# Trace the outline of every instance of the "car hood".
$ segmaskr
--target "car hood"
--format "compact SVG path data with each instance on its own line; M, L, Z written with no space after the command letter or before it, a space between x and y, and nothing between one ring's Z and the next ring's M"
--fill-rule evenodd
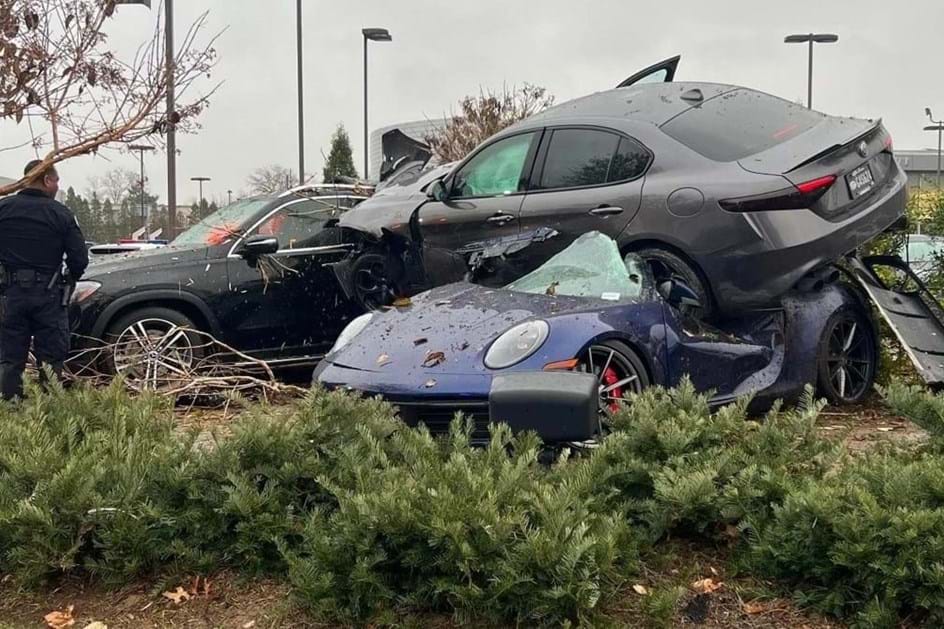
M84 279L93 279L106 275L123 272L144 270L167 265L178 265L207 259L209 250L207 247L183 248L170 246L157 249L136 251L124 254L107 255L100 258L93 258L84 275Z
M409 224L412 214L427 201L425 189L429 183L448 174L455 164L449 163L430 170L417 179L405 185L392 185L380 191L343 215L338 224L341 227L363 232L379 239L386 230L409 238Z
M484 370L483 356L486 349L499 335L519 322L534 318L549 319L591 311L595 320L602 309L599 302L583 298L539 295L487 288L462 282L434 289L414 297L410 305L376 313L368 326L337 353L329 356L331 362L347 367L367 371L402 370L405 375L416 370L432 373L468 373ZM431 355L442 351L442 363L423 365Z

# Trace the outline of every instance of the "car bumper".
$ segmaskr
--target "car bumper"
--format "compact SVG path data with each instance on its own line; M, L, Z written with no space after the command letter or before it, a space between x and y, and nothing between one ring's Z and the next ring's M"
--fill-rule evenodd
M744 219L757 234L759 245L752 250L713 254L696 260L708 276L721 311L730 313L749 308L775 305L779 298L795 287L800 280L810 272L833 263L870 241L898 223L905 214L906 194L904 174L898 169L864 207L854 214L839 221L830 221L806 210L791 210L745 213Z
M399 381L396 375L348 368L324 360L315 371L314 383L330 389L343 389L371 396L379 396L397 407L400 418L411 427L423 423L433 434L445 434L458 412L473 422L472 440L483 442L489 438L489 423L507 423L513 432L534 431L547 443L584 441L592 438L599 430L597 380L588 374L565 372L511 372L493 376L488 374L438 374L421 383L406 383Z

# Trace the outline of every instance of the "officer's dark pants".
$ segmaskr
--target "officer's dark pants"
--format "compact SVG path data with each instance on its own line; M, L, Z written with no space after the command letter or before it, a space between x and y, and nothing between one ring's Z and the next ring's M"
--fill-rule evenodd
M24 396L22 378L32 341L33 349L39 367L47 365L60 377L69 347L69 330L67 309L61 305L61 293L57 290L47 290L45 285L24 286L13 284L7 287L2 298L2 319L0 323L0 396L6 400Z

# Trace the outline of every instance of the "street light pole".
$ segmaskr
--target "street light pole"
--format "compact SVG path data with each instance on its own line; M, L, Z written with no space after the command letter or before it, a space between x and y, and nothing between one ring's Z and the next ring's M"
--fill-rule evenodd
M167 80L166 95L166 116L167 174L168 238L172 240L176 235L176 209L177 205L176 192L176 126L175 95L175 61L174 38L174 17L173 0L164 0L165 12L165 55Z
M199 185L199 198L200 196L199 207L201 213L204 207L203 183L211 180L211 178L202 176L198 177L191 177L191 181L196 181Z
M156 149L149 145L131 145L128 149L139 152L140 164L140 189L141 215L142 221L146 233L148 230L148 217L145 204L145 186L144 161L144 153L148 151L152 151Z
M299 181L299 185L304 185L305 181L305 161L304 138L304 109L303 86L303 55L302 32L302 0L296 0L297 71L298 111Z
M836 43L839 39L839 35L828 33L809 33L807 34L797 34L789 35L783 39L785 43L808 43L808 108L812 110L812 88L813 66L813 43Z
M924 127L924 131L938 131L937 171L936 184L940 194L942 181L941 179L942 169L942 132L944 132L944 121L940 120L936 120L933 118L931 109L928 107L925 111L933 125Z
M232 190L227 190L228 198L228 205L232 204Z
M364 67L364 154L364 180L368 180L369 162L368 112L368 41L387 42L392 41L392 37L388 30L383 28L362 28L364 55L363 59Z

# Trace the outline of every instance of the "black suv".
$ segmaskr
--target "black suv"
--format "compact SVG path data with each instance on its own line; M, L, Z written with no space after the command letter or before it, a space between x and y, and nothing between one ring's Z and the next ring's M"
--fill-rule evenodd
M368 196L369 187L332 185L297 188L277 196L248 198L229 205L185 231L167 247L95 260L73 294L70 310L74 348L81 351L95 345L107 347L99 367L145 385L160 374L191 366L199 357L206 340L185 331L191 329L203 331L236 350L278 366L313 364L327 351L346 323L362 311L342 294L329 264L342 258L348 250L341 242L336 224L340 216Z

